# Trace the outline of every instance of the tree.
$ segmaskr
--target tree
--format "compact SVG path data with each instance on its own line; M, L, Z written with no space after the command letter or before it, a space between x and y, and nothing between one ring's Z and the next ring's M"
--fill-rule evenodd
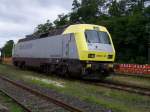
M132 11L133 9L133 14L140 13L142 13L144 8L144 1L142 0L138 0L136 4L134 5Z
M101 15L102 14L101 10L101 6L105 5L104 4L104 1L106 0L81 0L81 4L80 5L77 9L78 10L73 10L73 12L69 15L71 15L70 20L74 22L80 22L89 23L93 23L97 17Z
M9 40L9 42L8 40L2 49L2 57L11 57L12 55L12 50L14 43L14 41L13 40Z
M72 7L72 12L69 14L70 18L70 23L75 23L80 21L80 17L79 16L78 11L81 6L81 5L78 0L74 0L72 5L73 9Z
M36 32L35 30L34 34L39 35L46 33L48 33L52 28L53 30L53 25L48 19L45 24L39 24L36 28Z
M72 4L73 8L72 9L73 12L78 10L79 9L81 4L80 4L78 0L74 0Z
M111 3L113 4L109 7L109 14L112 16L120 16L121 15L120 6L119 8L119 3L115 0Z
M54 22L56 28L59 27L69 24L69 20L68 15L63 14L59 14L61 15L58 15L58 17Z

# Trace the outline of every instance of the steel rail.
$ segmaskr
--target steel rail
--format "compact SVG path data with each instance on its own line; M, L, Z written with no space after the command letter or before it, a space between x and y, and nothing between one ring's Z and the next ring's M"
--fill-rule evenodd
M18 101L17 100L17 99L11 96L6 92L4 90L0 90L0 91L10 98L20 106L27 112L33 112L21 103Z
M28 91L36 95L37 96L41 97L42 98L55 104L69 111L74 112L84 112L84 111L76 107L74 107L64 102L54 98L47 95L43 94L40 92L31 88L32 87L28 87L25 85L21 84L9 79L10 78L8 78L4 76L0 76L1 79L10 83L16 86Z
M129 92L138 94L148 96L150 96L150 89L146 88L144 88L136 86L124 84L119 83L115 82L108 81L104 81L100 83L92 83L97 86L102 86L113 89L121 90Z
M117 76L130 77L134 77L139 78L146 79L150 80L150 75L142 75L132 74L124 73L116 72L115 75Z

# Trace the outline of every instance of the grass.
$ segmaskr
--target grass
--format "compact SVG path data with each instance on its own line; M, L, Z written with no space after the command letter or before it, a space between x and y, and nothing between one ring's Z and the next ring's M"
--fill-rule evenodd
M7 96L1 92L0 93L0 103L3 103L1 104L7 106L10 111L11 112L25 112L23 110L18 104L14 103L14 101Z
M146 96L136 95L138 94L133 94L121 91L109 89L108 88L93 86L95 85L85 84L80 81L74 80L71 81L66 79L58 78L60 77L46 76L35 72L27 71L22 71L16 68L4 65L0 65L0 73L9 74L11 74L11 77L14 78L18 78L18 79L27 81L30 83L36 84L41 86L45 88L49 88L64 94L77 97L81 99L82 100L95 104L102 106L106 108L111 109L115 112L149 112L150 108L150 98ZM63 87L55 86L57 85L51 83L49 84L41 80L37 80L37 78L42 79L44 79L56 81L59 83L62 83L64 87ZM29 78L31 77L35 77L35 79L33 78Z
M149 78L145 78L135 77L129 76L117 75L113 75L115 76L111 76L107 78L107 80L111 80L115 82L117 82L115 81L119 82L132 85L140 86L141 87L150 88L150 79Z

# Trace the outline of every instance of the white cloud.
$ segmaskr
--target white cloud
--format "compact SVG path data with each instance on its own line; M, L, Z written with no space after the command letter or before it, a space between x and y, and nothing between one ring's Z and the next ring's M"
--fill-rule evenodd
M0 0L0 47L2 47L6 41L10 40L11 39L16 41L17 39L22 38L26 35L32 33L35 28L38 24L44 23L48 18L51 22L54 21L56 19L58 14L67 13L71 10L71 5L73 0Z
M146 7L150 6L150 1L146 1L145 3L145 7Z

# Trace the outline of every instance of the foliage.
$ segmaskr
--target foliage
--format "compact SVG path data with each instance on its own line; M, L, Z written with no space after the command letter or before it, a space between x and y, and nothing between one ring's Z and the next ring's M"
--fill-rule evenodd
M140 14L137 14L135 15L124 17L117 18L117 17L112 18L109 24L111 26L110 29L108 25L108 29L109 28L113 38L113 41L115 45L117 56L117 61L125 63L147 63L148 53L148 48L147 44L149 36L147 33L145 25L146 25L148 20L145 19L145 16L144 16Z
M47 22L44 24L39 24L36 28L36 32L35 30L34 34L40 34L38 35L42 34L47 33L52 29L53 29L53 25L48 19Z
M109 7L109 14L112 16L120 16L121 15L121 11L119 6L119 2L118 4L116 0L115 0L111 3L113 4Z
M81 4L80 4L78 0L74 0L72 4L73 8L72 9L73 11L77 11L79 8Z
M1 53L2 57L11 57L12 55L12 50L14 43L14 41L13 40L9 40L9 42L8 40L2 49L2 55Z
M68 15L62 14L60 15L58 15L58 17L54 22L54 23L56 27L60 27L68 24L69 22Z

